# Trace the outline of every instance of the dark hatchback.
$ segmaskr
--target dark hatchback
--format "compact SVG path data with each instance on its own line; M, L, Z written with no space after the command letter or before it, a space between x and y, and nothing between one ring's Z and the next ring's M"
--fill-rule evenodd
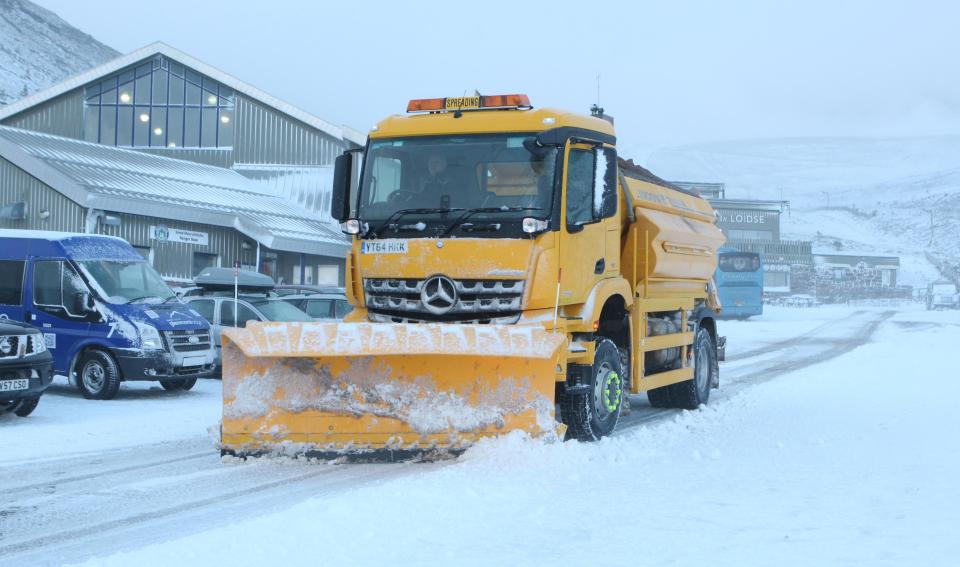
M0 411L12 412L21 417L26 417L36 408L41 395L51 383L53 378L53 359L45 344L44 337L37 328L21 323L4 319L0 321Z

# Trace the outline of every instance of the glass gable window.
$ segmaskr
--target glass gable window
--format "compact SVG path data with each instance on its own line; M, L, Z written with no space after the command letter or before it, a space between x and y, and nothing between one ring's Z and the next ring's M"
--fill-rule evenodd
M88 141L108 145L132 147L203 148L229 148L233 146L235 101L233 90L160 55L86 87L84 109L84 138Z

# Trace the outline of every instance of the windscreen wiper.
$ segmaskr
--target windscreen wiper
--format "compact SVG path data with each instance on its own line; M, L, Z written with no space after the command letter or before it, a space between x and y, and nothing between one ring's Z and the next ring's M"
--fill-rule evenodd
M408 214L426 214L437 213L456 212L463 211L463 208L410 208L406 209L399 209L393 213L373 230L369 233L374 237L378 237L381 230L393 221L398 219Z
M439 236L444 237L450 234L456 227L461 225L466 219L475 214L482 213L514 212L525 211L544 210L539 207L510 207L504 206L502 207L484 207L467 209L464 213L451 223L451 225Z

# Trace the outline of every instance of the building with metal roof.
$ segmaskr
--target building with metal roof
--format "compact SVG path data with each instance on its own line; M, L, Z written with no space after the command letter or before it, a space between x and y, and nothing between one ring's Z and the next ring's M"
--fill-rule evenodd
M154 43L0 108L0 148L0 227L97 232L121 235L147 254L161 273L171 279L189 279L207 265L230 266L235 261L285 282L340 284L347 241L330 217L333 160L344 150L364 145L364 134L313 115L163 43Z

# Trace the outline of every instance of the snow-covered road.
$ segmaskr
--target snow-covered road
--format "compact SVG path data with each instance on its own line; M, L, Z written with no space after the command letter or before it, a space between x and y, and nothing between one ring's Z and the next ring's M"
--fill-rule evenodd
M86 433L63 442L71 417L92 404L54 391L37 410L49 412L38 433L6 418L0 421L0 446L13 449L0 463L5 486L0 502L0 563L39 565L91 560L95 564L305 563L476 564L596 564L689 563L901 563L912 558L923 564L950 564L960 550L944 530L957 523L960 444L951 407L960 385L947 377L948 359L942 355L960 340L960 322L949 314L907 310L827 308L803 310L774 309L757 321L724 323L721 332L731 340L711 406L697 412L654 410L639 396L616 437L597 444L547 444L515 437L484 443L455 461L425 464L339 466L287 461L221 462L204 428L215 423L219 408L216 381L174 400L150 390L128 393L126 411L96 409L88 419L72 422ZM146 429L144 444L130 444L138 422ZM119 427L124 413L127 428L111 438L103 427Z

